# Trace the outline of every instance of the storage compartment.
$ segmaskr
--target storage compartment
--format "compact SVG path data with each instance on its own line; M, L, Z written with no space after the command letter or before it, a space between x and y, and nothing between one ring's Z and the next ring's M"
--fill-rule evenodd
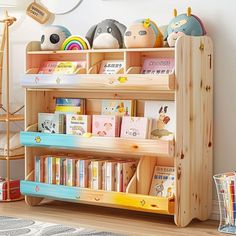
M152 76L160 76L173 74L174 66L174 50L170 48L164 48L161 50L155 49L147 51L139 51L141 50L133 51L127 51L126 54L126 73L129 74L145 74L145 76L151 75ZM173 68L173 70L161 71L154 71L153 68L168 68L168 66ZM165 59L165 61L156 61L154 60L159 60L161 59ZM146 68L146 73L143 66L144 68L144 64Z
M96 50L94 50L88 54L89 58L89 67L88 74L124 74L125 68L124 53L123 51L119 52L119 50L112 51L107 50L105 53L100 50L96 52ZM112 68L109 69L111 70L106 69L107 66Z

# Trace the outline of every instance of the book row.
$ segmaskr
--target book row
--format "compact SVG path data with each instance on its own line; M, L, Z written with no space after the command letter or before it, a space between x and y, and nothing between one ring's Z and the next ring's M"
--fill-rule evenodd
M38 69L38 74L76 74L79 68L86 68L86 61L80 60L82 61L44 61L40 66L39 71ZM145 58L143 63L141 67L140 74L169 74L173 73L174 69L174 58ZM100 63L100 68L99 66L98 74L115 74L120 73L121 69L125 68L124 67L124 61L122 60L102 60Z
M96 159L92 157L78 158L73 158L66 156L55 156L48 155L44 156L35 156L35 181L50 184L62 185L71 186L76 186L84 188L90 188L96 190L103 190L110 191L125 192L129 182L134 174L136 170L137 166L137 161L133 160L118 160L114 159L110 160L102 159Z
M148 138L155 139L165 139L172 138L175 132L175 104L171 101L145 101L144 108L144 117L135 117L136 111L136 102L133 100L102 100L101 105L101 115L84 115L85 111L85 99L69 98L57 98L56 100L55 113L38 113L38 131L46 133L60 133L76 135L82 135L86 133L91 133L96 136L131 138L144 139Z

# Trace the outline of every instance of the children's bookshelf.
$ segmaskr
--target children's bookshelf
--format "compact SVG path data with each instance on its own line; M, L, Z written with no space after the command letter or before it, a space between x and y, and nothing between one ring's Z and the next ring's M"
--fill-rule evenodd
M27 63L27 73L21 82L26 91L26 108L25 121L26 131L21 132L21 143L26 146L26 178L21 183L21 191L25 196L26 203L32 206L37 205L45 198L99 205L162 214L173 215L176 225L183 227L189 224L192 219L207 220L211 212L212 200L212 157L213 107L213 52L211 39L207 36L199 37L184 36L178 39L175 48L110 49L102 50L68 51L40 51L40 42L29 42L26 55ZM82 137L74 135L37 133L38 112L53 112L55 108L55 101L57 97L74 98L78 97L86 99L86 114L100 114L101 106L100 99L137 99L137 116L144 116L144 101L153 100L175 101L176 111L176 132L173 140L149 139L140 139L104 137ZM118 156L125 159L132 157L139 160L137 168L125 192L107 191L34 182L35 155L53 154L58 152L75 153L79 155L90 154L100 157ZM175 196L167 198L148 195L154 169L156 165L175 167ZM86 60L86 68L81 68L75 75L42 74L35 74L42 61L65 61ZM175 71L170 74L139 74L144 58L175 58ZM116 74L107 75L97 74L102 60L124 60L124 68Z

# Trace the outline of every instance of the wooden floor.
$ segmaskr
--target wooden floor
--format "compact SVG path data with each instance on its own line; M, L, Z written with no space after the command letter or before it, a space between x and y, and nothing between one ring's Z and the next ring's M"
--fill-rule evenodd
M43 203L42 205L35 207L28 207L23 200L18 202L8 203L0 203L0 215L17 217L37 220L68 225L76 227L80 226L103 230L129 235L137 236L141 235L146 236L150 235L157 236L173 236L177 235L184 236L198 236L223 235L217 232L218 222L209 220L205 222L194 221L187 228L177 228L173 222L173 217L166 216L162 216L151 214L117 209L93 206L89 205L68 203L56 201Z

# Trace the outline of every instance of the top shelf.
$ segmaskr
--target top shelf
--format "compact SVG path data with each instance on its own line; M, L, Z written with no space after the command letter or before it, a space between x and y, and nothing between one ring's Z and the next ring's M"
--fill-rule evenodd
M27 52L27 54L35 55L38 54L71 54L96 53L107 53L112 52L116 53L121 52L165 52L163 51L174 52L176 48L172 48L164 47L162 48L141 48L123 49L100 49L82 50L71 50L63 51L65 50L51 51L42 51L38 49L36 50L30 50L30 48Z

